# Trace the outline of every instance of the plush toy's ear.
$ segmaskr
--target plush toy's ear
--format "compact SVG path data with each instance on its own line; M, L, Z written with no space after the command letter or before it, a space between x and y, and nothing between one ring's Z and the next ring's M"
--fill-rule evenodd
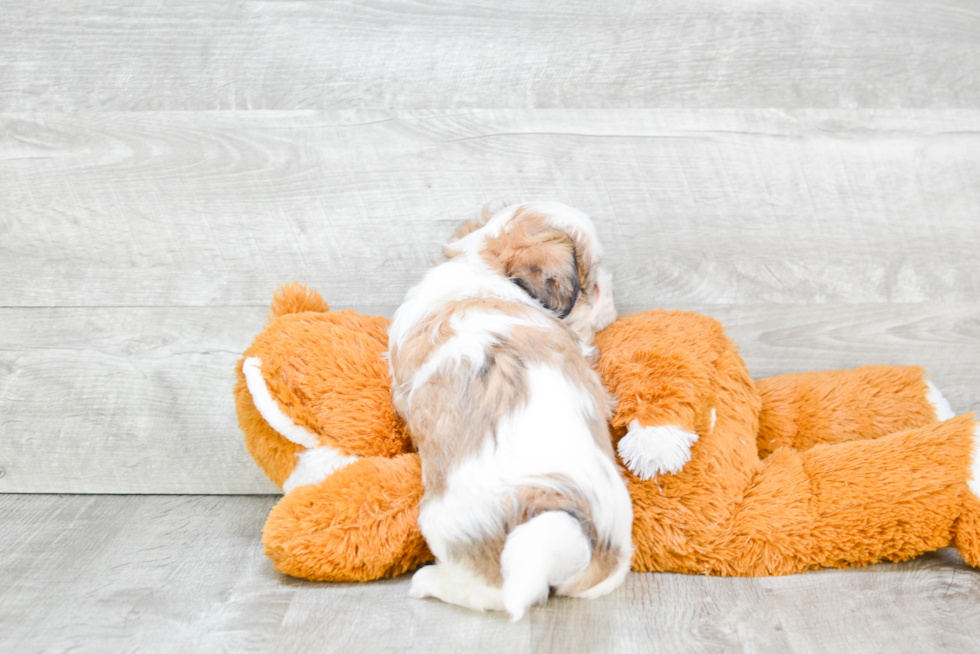
M317 312L329 312L329 307L320 294L304 285L297 282L292 282L279 286L274 295L269 314L269 322L283 315L310 311Z

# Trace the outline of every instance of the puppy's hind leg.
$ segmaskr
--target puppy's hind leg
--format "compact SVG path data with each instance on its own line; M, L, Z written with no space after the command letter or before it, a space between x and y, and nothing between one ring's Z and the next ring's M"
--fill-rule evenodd
M517 527L508 535L501 556L501 573L504 579L503 588L503 604L513 621L519 620L532 605L545 601L548 597L551 587L561 585L578 576L588 567L592 556L592 546L583 533L579 522L565 511L548 511Z
M482 579L465 569L449 563L438 562L420 569L413 576L409 595L414 598L432 597L453 604L480 611L504 609L502 590L489 585Z

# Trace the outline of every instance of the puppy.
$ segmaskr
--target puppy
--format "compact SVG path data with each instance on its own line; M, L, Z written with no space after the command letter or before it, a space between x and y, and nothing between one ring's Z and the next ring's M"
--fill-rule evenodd
M412 579L411 596L433 598L479 610L506 610L515 621L554 589L558 594L593 599L621 585L631 561L632 504L613 454L608 426L614 405L593 368L593 334L616 319L610 277L600 265L601 250L590 218L575 209L556 203L532 203L508 208L462 228L444 248L448 260L430 271L407 295L390 328L388 352L395 408L407 424L422 461L423 496L418 524L438 563L420 569Z

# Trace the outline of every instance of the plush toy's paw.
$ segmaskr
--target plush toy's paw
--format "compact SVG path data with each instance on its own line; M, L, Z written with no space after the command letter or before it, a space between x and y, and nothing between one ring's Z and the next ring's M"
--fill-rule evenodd
M620 440L617 448L620 456L628 469L642 480L648 480L663 474L675 474L681 471L683 467L691 458L691 448L698 439L698 435L678 427L668 426L643 427L635 420L628 425L628 433Z

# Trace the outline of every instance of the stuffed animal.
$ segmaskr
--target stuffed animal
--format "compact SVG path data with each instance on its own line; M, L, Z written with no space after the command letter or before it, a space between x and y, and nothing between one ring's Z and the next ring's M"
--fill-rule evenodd
M746 576L781 575L817 568L859 566L885 560L900 561L952 544L972 567L980 566L980 491L973 454L980 432L971 414L954 418L945 400L917 367L871 366L850 370L793 374L754 381L718 321L695 313L655 310L622 317L596 336L599 372L619 404L610 426L634 505L634 570ZM415 523L422 491L420 462L393 408L386 360L388 319L331 310L317 293L292 283L277 290L267 328L255 340L239 364L235 391L238 416L250 454L285 494L270 513L263 532L265 551L280 572L313 580L364 581L401 574L433 559Z

